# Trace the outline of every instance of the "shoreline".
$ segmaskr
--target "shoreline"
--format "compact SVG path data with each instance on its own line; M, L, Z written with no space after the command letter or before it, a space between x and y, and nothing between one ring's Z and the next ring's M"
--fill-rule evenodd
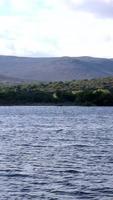
M68 107L72 107L70 106L75 107L113 107L113 105L91 105L77 104L68 103L58 104L44 103L33 103L35 104L31 103L33 104L0 104L0 107L5 107L10 106L8 107L18 106L18 107L22 106L26 106L27 108L27 106L31 107L35 106L39 107L43 106L47 107L45 106L52 107L65 107L63 106Z

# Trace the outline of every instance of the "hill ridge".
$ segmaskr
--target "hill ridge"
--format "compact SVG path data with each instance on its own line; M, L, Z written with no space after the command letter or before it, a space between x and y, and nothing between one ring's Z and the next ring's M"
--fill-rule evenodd
M22 80L26 82L29 81L42 81L46 82L55 81L67 81L83 79L101 78L111 76L113 76L113 58L100 58L87 56L75 57L66 56L60 57L24 57L14 56L4 55L0 55L0 75L13 80L14 79L15 81Z

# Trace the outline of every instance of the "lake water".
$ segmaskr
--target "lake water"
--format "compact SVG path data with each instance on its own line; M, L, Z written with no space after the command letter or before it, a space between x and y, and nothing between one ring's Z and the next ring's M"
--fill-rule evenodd
M34 107L12 107L0 107L0 199L3 200L78 200L86 200L90 199L99 200L113 200L113 108L101 107Z

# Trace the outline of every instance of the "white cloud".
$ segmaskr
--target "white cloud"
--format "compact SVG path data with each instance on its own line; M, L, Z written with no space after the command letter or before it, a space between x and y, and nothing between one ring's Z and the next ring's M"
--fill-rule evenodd
M13 10L18 11L24 11L25 12L27 10L31 9L32 7L31 8L32 2L31 4L29 0L10 0L10 3Z
M67 5L66 0L17 0L10 0L10 5L12 10L12 15L8 16L0 16L0 24L3 26L0 26L0 54L6 54L27 56L39 56L43 55L54 56L77 56L84 55L104 57L113 57L113 23L112 19L106 19L98 18L89 13L84 12L79 10L70 9ZM80 1L74 0L72 1L70 0L71 3L80 3ZM82 2L85 0L81 0L81 4Z

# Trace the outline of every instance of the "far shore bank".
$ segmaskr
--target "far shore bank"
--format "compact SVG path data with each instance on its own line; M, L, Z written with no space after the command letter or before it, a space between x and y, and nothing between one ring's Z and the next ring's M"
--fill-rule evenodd
M104 78L102 79L97 79L77 81L75 80L68 82L57 82L43 83L31 84L11 85L0 85L0 106L53 106L104 106L113 106L113 78Z
M39 107L43 106L42 107L44 106L47 107L45 106L50 107L113 107L113 105L89 105L79 104L81 105L77 104L73 104L69 103L58 104L44 103L36 103L32 104L0 104L0 107L8 107L6 106L11 107L17 106L18 107L24 106L27 107L27 106L31 107L35 107L35 106Z

